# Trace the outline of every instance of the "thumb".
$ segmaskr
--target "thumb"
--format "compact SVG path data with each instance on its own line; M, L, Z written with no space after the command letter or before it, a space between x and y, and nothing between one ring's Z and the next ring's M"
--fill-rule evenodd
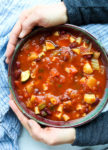
M36 15L32 13L27 19L26 18L22 24L22 30L19 36L19 38L23 38L24 37L29 33L31 32L34 27L38 24L39 20L40 19L36 16L34 16Z

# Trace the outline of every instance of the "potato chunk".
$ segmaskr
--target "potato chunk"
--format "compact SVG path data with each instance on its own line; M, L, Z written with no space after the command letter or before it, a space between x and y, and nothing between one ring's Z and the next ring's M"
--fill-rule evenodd
M77 43L80 44L81 44L82 40L81 36L80 38L79 36L76 40Z
M59 31L55 31L54 34L54 36L59 36L60 35Z
M75 68L77 67L74 67L72 64L69 68L67 66L65 69L66 72L69 73L75 74L79 71Z
M93 70L90 64L88 63L86 63L83 67L83 72L87 74L89 74L93 73Z
M75 42L75 38L71 36L70 37L70 41L71 43Z
M35 52L31 52L28 57L28 60L32 61L38 58L38 56Z
M51 42L50 41L46 41L46 49L48 50L55 49L55 45Z
M98 84L97 83L96 79L92 76L90 76L87 80L87 86L92 89L94 87Z
M33 82L29 82L31 83L27 84L26 89L28 93L31 93L33 91L34 83Z
M77 54L80 54L80 49L79 48L75 48L71 50Z
M100 57L100 52L94 52L93 55L94 58L97 59Z
M85 94L84 97L84 101L89 104L90 104L94 103L96 99L94 94Z
M45 84L43 84L43 90L46 91L48 90L48 86Z
M82 77L80 80L81 85L82 84L85 84L86 82L86 77Z
M24 71L21 73L21 82L23 82L27 81L30 77L30 71L28 70Z

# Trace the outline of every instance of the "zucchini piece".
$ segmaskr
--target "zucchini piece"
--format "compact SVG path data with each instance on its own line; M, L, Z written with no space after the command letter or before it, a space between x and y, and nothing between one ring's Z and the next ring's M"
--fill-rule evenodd
M21 82L25 82L26 81L30 78L30 71L28 70L21 72Z
M95 58L91 59L91 63L94 70L99 70L100 68L98 59L93 59Z
M44 109L46 106L46 104L45 103L41 103L38 105L39 109L40 110Z

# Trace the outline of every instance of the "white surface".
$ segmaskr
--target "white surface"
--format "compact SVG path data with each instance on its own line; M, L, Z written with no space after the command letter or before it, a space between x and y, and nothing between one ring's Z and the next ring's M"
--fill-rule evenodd
M19 147L20 149L18 150L80 150L80 149L75 147L73 148L70 144L66 144L57 146L49 146L45 144L38 142L33 139L32 138L29 134L25 128L23 128L22 131L21 135L19 139Z
M19 150L108 150L108 144L106 145L97 146L91 147L81 147L71 146L70 144L66 144L57 146L49 146L45 144L38 142L33 139L32 138L29 134L25 128L23 128L21 134L20 138L19 139Z

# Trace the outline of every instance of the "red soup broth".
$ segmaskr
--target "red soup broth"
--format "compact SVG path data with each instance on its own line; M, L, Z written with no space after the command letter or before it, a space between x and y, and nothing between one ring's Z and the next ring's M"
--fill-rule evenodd
M106 84L106 75L105 68L102 62L101 53L94 47L92 42L85 37L77 34L73 34L66 31L62 31L56 30L58 31L52 31L48 34L47 32L38 33L38 35L34 36L27 41L23 46L19 52L15 60L14 71L13 70L14 78L14 86L20 102L23 103L26 108L30 110L35 114L51 120L61 121L65 121L74 120L85 116L93 110L98 104L103 96Z

